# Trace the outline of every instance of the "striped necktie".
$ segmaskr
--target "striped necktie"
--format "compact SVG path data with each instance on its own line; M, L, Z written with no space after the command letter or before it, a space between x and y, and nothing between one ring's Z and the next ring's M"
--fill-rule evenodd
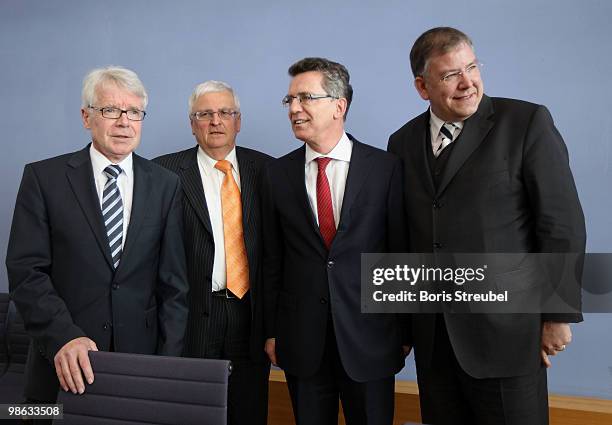
M456 126L451 122L445 122L440 129L440 136L442 137L442 141L436 151L435 151L433 156L438 157L441 153L447 146L453 142L453 136Z
M108 179L103 190L102 213L110 248L112 258L113 266L116 270L119 264L122 251L123 229L123 205L120 192L117 184L117 180L122 171L120 166L111 164L103 170Z

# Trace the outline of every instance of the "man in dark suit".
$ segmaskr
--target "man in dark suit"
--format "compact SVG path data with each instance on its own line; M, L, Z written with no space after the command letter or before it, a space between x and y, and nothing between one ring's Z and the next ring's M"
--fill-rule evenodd
M183 190L183 213L185 228L185 245L190 292L189 296L190 312L186 334L185 355L190 357L227 359L232 361L233 367L229 382L228 408L228 423L233 425L246 424L265 424L267 420L268 381L270 364L262 348L264 343L261 283L261 261L262 249L260 199L261 168L271 157L251 149L236 146L236 137L241 127L240 100L228 84L218 81L207 81L196 87L189 101L189 108L192 131L199 146L157 158L155 161L177 174L181 179ZM235 197L234 206L230 205L232 192ZM234 192L226 191L230 182ZM232 212L236 213L232 222Z
M84 79L82 113L84 127L90 130L92 143L82 150L26 165L16 203L6 261L11 295L24 320L26 329L33 340L27 362L25 397L32 402L55 402L59 385L63 390L81 393L85 390L82 373L89 384L95 379L86 352L99 350L179 356L182 352L187 313L186 294L188 290L181 227L181 211L179 181L173 174L133 153L139 144L147 100L146 91L135 72L119 67L109 67L91 71Z
M371 252L403 252L404 246L401 164L397 158L358 141L344 132L344 122L352 97L348 71L343 65L321 58L305 58L288 68L291 79L288 93L283 100L296 138L305 142L303 146L270 164L264 173L263 196L264 242L264 278L266 314L266 350L272 362L284 368L297 424L336 424L338 419L338 396L341 400L347 424L392 424L394 409L394 375L403 367L404 359L399 326L395 316L361 313L360 278L361 254Z
M458 253L583 253L585 245L584 219L568 161L567 149L547 109L543 106L516 100L488 97L484 94L479 65L470 38L454 28L434 28L421 35L414 44L410 55L415 87L422 98L430 102L429 110L406 124L390 137L388 149L404 160L405 199L411 252ZM413 315L412 328L423 422L434 424L548 424L546 367L550 366L549 356L564 350L571 338L569 322L581 322L581 314L449 314ZM519 274L513 285L520 285L525 276Z

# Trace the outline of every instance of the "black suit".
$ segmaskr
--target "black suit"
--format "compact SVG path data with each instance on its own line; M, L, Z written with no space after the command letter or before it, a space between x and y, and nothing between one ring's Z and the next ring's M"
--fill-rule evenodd
M190 288L189 300L190 310L185 343L185 355L189 357L220 357L232 360L234 368L230 378L229 403L230 409L229 415L230 423L247 423L252 424L265 423L267 416L267 387L269 372L269 363L264 351L263 318L263 308L261 288L261 261L262 249L260 199L261 169L272 157L251 149L236 147L240 179L244 238L249 266L250 289L243 300L223 300L228 303L223 309L237 315L232 321L240 321L238 333L247 337L246 353L243 347L221 349L211 348L218 336L226 346L238 336L229 334L224 336L222 328L224 314L211 307L211 302L220 301L211 297L213 264L215 249L213 233L197 158L198 146L190 149L156 158L154 161L174 172L180 177L183 190L183 210L188 277ZM234 306L240 308L237 304L246 304L244 310L233 310ZM241 321L241 311L246 312L246 321Z
M279 366L283 368L289 380L307 380L325 368L325 362L340 362L350 380L361 383L390 378L404 366L400 333L396 316L361 313L360 269L361 253L376 252L403 252L404 246L401 164L398 159L380 150L361 143L351 137L353 145L340 218L336 235L328 252L307 197L305 182L305 147L300 148L270 164L265 173L263 209L264 227L264 277L267 337L276 337L276 353ZM310 415L315 424L317 412L313 407L312 412L295 412L298 418ZM296 405L296 395L293 391L294 410L300 410ZM340 393L347 414L347 402ZM321 424L328 419L319 418Z
M188 289L181 229L181 207L178 178L162 168L134 154L133 159L134 184L131 216L119 267L114 271L95 184L88 147L80 151L26 165L16 203L6 261L11 295L24 319L26 329L33 339L26 368L26 397L35 400L53 402L57 396L58 382L53 364L54 357L59 349L72 339L85 336L93 340L101 351L113 348L119 352L178 355L182 352L187 313L186 294Z
M405 198L410 239L410 252L489 252L512 253L541 252L584 252L585 242L584 219L568 162L567 149L546 107L521 101L484 96L476 113L467 119L457 140L453 142L447 158L437 159L447 162L439 174L433 173L430 135L430 115L428 111L409 122L390 137L388 150L400 156L404 161ZM426 372L435 367L436 354L444 350L436 345L449 344L461 370L471 377L481 379L526 376L540 373L542 368L540 356L541 321L576 322L583 320L580 314L536 315L490 315L447 314L435 315L414 315L412 326L419 383L426 380Z

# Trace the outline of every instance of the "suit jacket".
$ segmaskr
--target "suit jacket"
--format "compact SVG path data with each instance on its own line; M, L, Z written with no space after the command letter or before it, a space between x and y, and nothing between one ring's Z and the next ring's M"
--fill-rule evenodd
M411 121L390 136L388 150L400 156L404 162L405 199L410 239L410 252L530 253L585 252L585 230L584 219L568 161L567 149L547 109L543 106L521 101L499 98L489 98L485 94L476 113L467 119L452 151L437 190L434 186L427 158L430 126L429 110ZM477 378L516 376L534 372L540 367L541 321L577 322L582 320L581 314L524 314L502 315L446 314L444 318L451 343L458 361L466 372ZM428 367L432 352L435 318L427 315L414 315L412 330L415 346L417 366ZM519 275L513 285L519 285L522 279Z
M342 365L353 380L363 382L393 375L403 367L400 330L396 316L362 313L360 277L362 253L391 252L403 252L405 243L401 172L401 163L397 158L385 152L359 142L349 135L353 143L352 153L337 232L328 253L307 197L305 182L305 146L301 147L269 165L264 175L263 196L264 240L264 276L266 323L267 337L276 337L276 353L279 364L286 372L304 379L317 371L324 352L328 321L332 320Z
M133 159L134 180L132 212L119 267L114 270L98 197L88 147L80 151L26 165L17 198L6 259L11 294L24 320L26 329L33 339L26 368L26 397L43 401L54 401L59 387L52 360L59 349L73 338L86 336L93 340L100 350L109 350L112 334L114 350L120 352L171 355L181 355L187 315L186 293L188 289L181 229L181 205L178 178L162 168L134 154Z
M199 336L204 322L196 319L209 315L214 254L215 248L211 224L197 159L198 146L187 150L159 157L155 161L178 175L182 183L184 228L185 232L184 240L187 259L187 267L190 290L189 300L190 312L185 348L185 355L191 357L202 357L205 348ZM263 347L265 342L263 332L263 309L261 289L261 263L262 247L260 197L261 173L264 164L273 158L267 155L254 150L237 146L236 153L239 167L243 216L243 228L249 266L251 314L251 355L254 360L267 360Z

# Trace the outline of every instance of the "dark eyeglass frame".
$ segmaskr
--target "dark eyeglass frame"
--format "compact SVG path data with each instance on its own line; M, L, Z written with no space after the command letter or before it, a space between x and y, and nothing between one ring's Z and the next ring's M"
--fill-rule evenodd
M124 110L116 107L106 106L108 107L96 107L90 104L87 108L99 111L104 118L109 119L119 119L124 112L128 120L133 121L143 121L146 115L146 111L135 109ZM137 113L137 116L132 115L132 118L129 113ZM117 116L117 111L119 113Z

